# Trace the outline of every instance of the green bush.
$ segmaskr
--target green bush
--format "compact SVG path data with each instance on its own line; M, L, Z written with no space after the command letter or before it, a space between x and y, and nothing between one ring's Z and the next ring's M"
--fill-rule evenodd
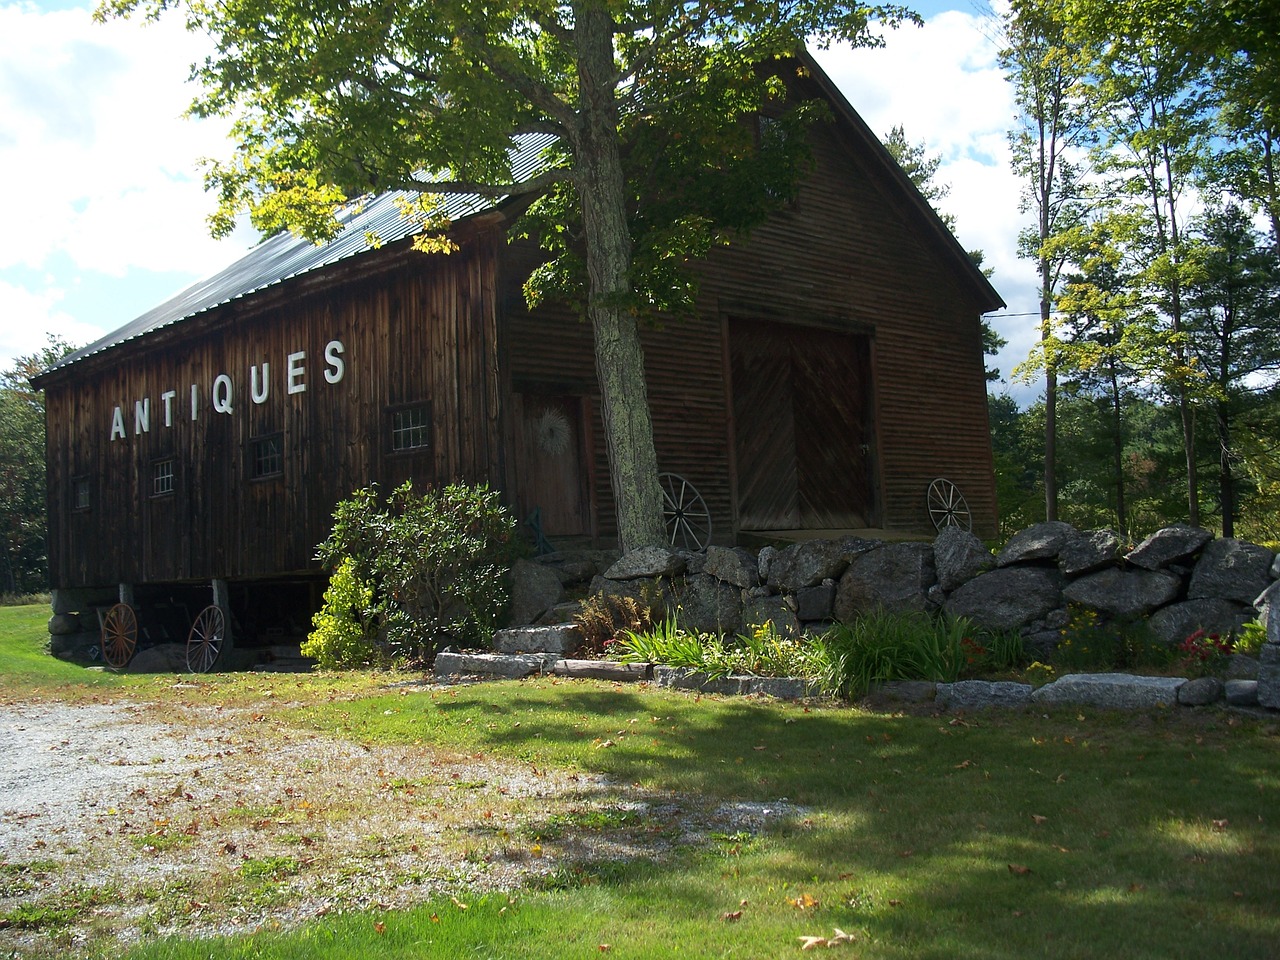
M336 570L349 560L352 578L371 593L358 624L365 637L372 628L378 649L388 658L426 658L445 645L476 646L488 642L507 603L507 570L517 554L516 522L486 486L451 485L417 494L406 481L380 505L374 485L358 491L335 507L333 531L318 548L318 559ZM336 604L332 616L353 618L350 605L345 613Z
M354 561L348 558L341 561L333 573L324 595L323 607L312 619L313 630L301 646L301 655L314 658L323 669L343 669L371 665L378 657L376 628L373 622L373 588L356 576Z

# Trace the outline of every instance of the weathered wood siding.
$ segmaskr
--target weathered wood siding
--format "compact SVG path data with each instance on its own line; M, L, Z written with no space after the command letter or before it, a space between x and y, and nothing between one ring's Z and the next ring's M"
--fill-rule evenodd
M981 297L954 258L894 182L847 129L834 120L813 130L814 168L795 200L744 241L714 251L703 266L698 317L667 321L644 331L648 383L660 469L683 474L698 487L711 509L718 542L725 542L753 524L737 511L751 491L736 488L745 471L735 460L729 332L734 322L774 324L803 338L805 330L850 334L866 345L867 360L842 373L829 369L827 405L861 421L861 437L833 436L831 446L846 458L847 493L840 491L840 464L824 464L818 488L804 491L812 517L849 518L841 502L867 502L867 523L908 532L931 532L925 494L930 480L943 475L956 483L969 501L976 531L993 536L996 524L994 473L989 437L980 324ZM596 396L590 325L563 310L542 309L531 315L520 306L516 279L530 262L528 252L515 250L505 290L504 368L515 389ZM603 430L596 413L593 433L596 532L609 537L615 528ZM828 421L820 396L810 396L790 411L778 411L779 426L792 416L802 420L785 432L810 437ZM766 436L754 445L760 456L771 455ZM815 371L829 364L829 357L814 358ZM508 482L517 489L520 477L513 469Z
M303 278L77 364L46 385L49 454L51 573L55 587L276 576L316 568L313 551L327 533L333 504L356 488L375 480L387 491L407 478L426 483L501 477L493 267L496 238L475 239L455 255L387 257L394 266L371 276L335 269L319 284ZM424 449L391 452L390 409L424 401L430 402L430 442ZM252 441L274 433L283 438L283 470L278 476L251 479ZM153 463L162 457L174 460L174 493L152 496ZM231 414L217 414L211 404L211 383L224 373L234 383ZM343 343L341 382L327 383L325 349L332 340ZM263 403L253 403L251 367L268 364L269 394ZM288 356L300 352L306 390L286 392ZM74 481L82 477L90 484L90 508L74 510ZM135 402L150 402L150 431L135 431ZM110 440L115 407L121 407L126 436ZM171 425L165 426L163 394L171 390ZM191 384L199 391L195 420L191 419Z

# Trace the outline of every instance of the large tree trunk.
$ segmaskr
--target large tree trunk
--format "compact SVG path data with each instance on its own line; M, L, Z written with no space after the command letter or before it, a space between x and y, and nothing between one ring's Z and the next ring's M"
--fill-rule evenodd
M1111 363L1109 380L1111 397L1112 435L1112 465L1116 486L1116 510L1118 531L1123 537L1128 535L1128 523L1123 454L1124 439L1123 435L1122 396L1114 362Z
M1230 416L1225 402L1218 401L1216 421L1219 447L1219 496L1222 519L1222 535L1225 539L1234 537L1234 515L1236 511L1234 479L1231 461Z
M664 542L662 502L638 323L626 302L632 249L625 208L625 184L620 155L613 52L613 21L605 8L595 1L575 4L575 34L577 38L582 121L575 146L586 245L589 286L588 313L594 332L596 366L620 546L623 551Z

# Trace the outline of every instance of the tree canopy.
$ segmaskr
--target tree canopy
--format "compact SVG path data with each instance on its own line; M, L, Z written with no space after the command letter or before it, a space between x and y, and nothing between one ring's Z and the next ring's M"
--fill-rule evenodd
M637 324L644 315L689 302L692 288L683 264L734 232L747 229L787 194L802 161L801 139L785 132L807 120L805 108L783 109L783 81L760 64L795 52L806 42L875 45L872 20L895 24L916 18L902 7L834 4L821 0L766 2L606 0L421 0L391 4L373 0L104 0L99 16L181 12L190 28L211 35L217 50L192 70L202 89L191 111L234 118L235 155L210 166L207 181L219 198L212 228L225 233L243 211L264 232L287 228L318 241L334 235L339 207L368 192L402 188L422 195L423 249L448 249L433 224L433 195L461 192L493 197L536 196L531 215L551 258L530 287L530 297L567 293L583 305L595 332L597 370L621 544L625 549L662 540L662 511ZM511 174L508 146L521 133L547 133L557 138L539 175L520 183ZM762 135L743 120L771 106L778 134Z

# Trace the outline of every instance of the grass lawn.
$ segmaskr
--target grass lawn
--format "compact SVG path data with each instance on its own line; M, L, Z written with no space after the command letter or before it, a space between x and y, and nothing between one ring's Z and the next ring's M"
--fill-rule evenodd
M658 857L561 865L537 890L433 902L414 910L327 916L293 928L211 941L165 940L129 949L131 958L281 957L779 957L800 955L806 937L824 937L836 956L867 958L1275 958L1280 942L1280 722L1217 711L1116 715L1079 711L923 716L875 714L843 706L811 706L694 696L600 682L540 680L433 689L377 690L371 677L275 678L260 707L274 721L374 744L408 743L591 773L659 795L784 806L794 814L762 829L713 834ZM43 613L0 609L0 694L58 696L85 677L81 668L31 666ZM268 680L243 677L214 678L192 691L152 680L106 678L138 698L201 696L250 702ZM607 819L574 823L570 830L609 830Z

